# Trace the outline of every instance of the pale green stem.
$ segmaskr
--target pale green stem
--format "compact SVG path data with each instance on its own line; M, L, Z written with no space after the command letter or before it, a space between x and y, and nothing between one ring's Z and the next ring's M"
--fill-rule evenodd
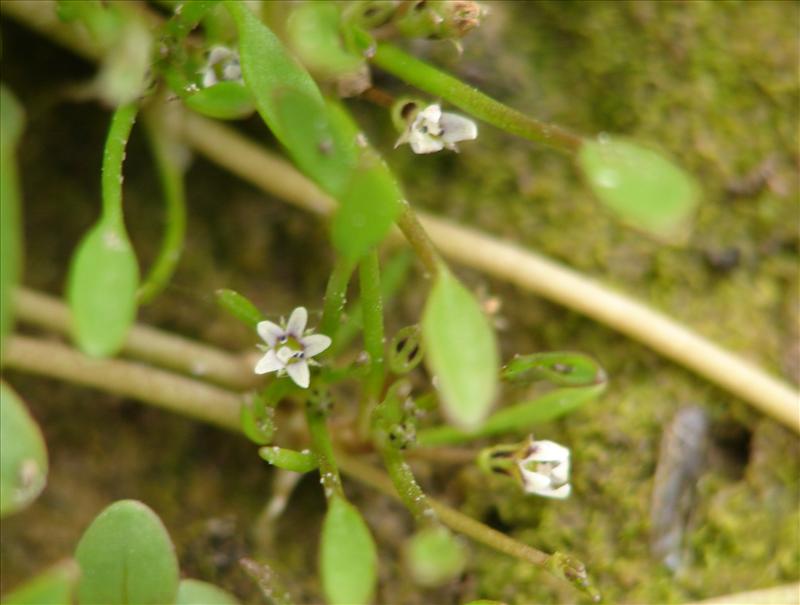
M152 117L144 121L159 176L166 208L165 229L159 253L148 274L138 291L139 303L145 304L153 300L167 285L176 268L181 255L184 242L186 222L185 192L182 172L174 158L170 148L172 143L157 120Z
M125 148L137 114L138 108L134 102L120 107L114 112L104 148L102 167L102 198L103 220L115 226L123 226L122 201L122 167L125 157Z
M330 434L326 423L327 415L320 407L308 402L306 412L307 423L312 443L312 449L318 461L319 472L327 500L336 495L345 499L338 468L334 454Z
M347 289L351 275L355 267L353 263L341 256L337 258L327 284L322 317L319 328L319 333L327 335L335 340L340 325L342 312L346 301Z
M435 523L437 519L436 514L431 505L427 496L417 482L409 466L404 459L400 450L390 444L381 443L382 439L376 439L376 445L381 455L384 465L393 484L397 494L404 505L411 513L418 524L426 524Z
M474 88L387 43L379 43L371 60L381 68L412 85L449 102L475 117L510 133L536 142L545 144L568 153L576 153L582 144L583 139L557 126L545 123L530 117L495 100Z
M362 310L363 331L364 347L370 359L370 366L368 375L364 383L364 391L360 403L358 427L362 435L368 435L371 411L377 403L383 385L385 370L383 307L381 292L379 259L377 250L373 249L361 261L359 270Z

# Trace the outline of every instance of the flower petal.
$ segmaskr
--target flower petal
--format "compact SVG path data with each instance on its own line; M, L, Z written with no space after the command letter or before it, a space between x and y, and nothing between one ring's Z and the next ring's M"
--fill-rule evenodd
M299 386L306 389L309 385L310 379L310 374L308 364L305 360L301 360L290 364L286 367L287 372L292 380Z
M420 123L424 121L429 122L429 125L433 125L438 127L442 114L443 116L440 105L436 104L432 104L420 111L415 118L415 124Z
M478 133L477 126L475 122L463 116L456 114L445 112L441 114L440 124L442 129L441 139L445 143L453 143L466 140L473 140L477 138Z
M551 488L547 488L538 490L529 490L529 492L544 497L558 499L566 499L571 494L571 488L570 484L565 484L555 489Z
M276 358L285 366L291 360L295 353L288 347L284 346L277 350Z
M559 463L570 460L570 450L553 441L543 440L534 442L535 447L535 451L524 460L527 462L533 461L538 462L554 462Z
M413 129L409 134L408 141L415 154L427 154L441 151L444 147L444 143L438 139Z
M270 347L274 347L280 338L284 335L284 331L281 327L274 323L269 321L262 321L257 324L257 331L259 335Z
M288 321L286 331L296 338L301 337L306 327L308 316L307 311L305 307L296 307L293 311Z
M274 350L270 349L257 363L254 370L256 374L264 374L278 370L283 369L285 365L277 356Z
M529 470L520 467L520 469L523 481L523 488L526 493L538 493L540 490L549 489L552 483L550 477L544 474Z
M331 338L323 334L312 334L302 338L302 343L304 347L304 351L306 358L312 357L318 355L330 346L332 341Z

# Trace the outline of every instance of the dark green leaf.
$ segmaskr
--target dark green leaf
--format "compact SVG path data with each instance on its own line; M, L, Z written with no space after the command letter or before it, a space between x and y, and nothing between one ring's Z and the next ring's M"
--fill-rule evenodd
M221 308L240 321L254 329L258 323L265 319L260 310L248 299L236 291L229 289L220 289L215 292L217 302Z
M514 357L503 369L502 378L514 382L531 382L537 380L547 380L559 386L583 386L605 382L607 378L604 370L593 358L581 353L554 351Z
M474 430L480 427L490 410L496 396L499 365L499 355L495 335L488 321L474 297L450 272L442 267L427 301L422 322L423 337L426 347L426 363L436 383L449 422L466 430Z
M232 81L224 81L200 90L183 98L185 105L191 109L203 115L218 119L228 119L233 120L247 117L255 111L255 103L249 89L241 83Z
M556 419L578 409L598 396L606 389L606 383L576 388L562 388L551 391L533 400L513 405L502 409L488 418L485 424L477 431L467 432L448 426L435 427L419 431L417 435L417 443L422 446L430 446L460 443L479 438L514 432L527 432L538 424Z
M0 382L0 517L18 511L28 506L42 491L46 483L48 467L47 451L40 429L17 394L5 382Z
M135 255L123 226L109 221L100 221L85 235L72 259L68 281L67 296L71 311L73 335L78 345L85 353L95 356L111 356L120 350L136 314L139 272Z
M259 448L259 455L269 463L282 469L298 473L306 473L311 471L318 467L317 457L312 454L309 450L299 451L273 446Z
M288 53L275 35L240 2L232 1L224 3L236 22L239 33L241 63L245 82L255 98L257 109L266 123L285 147L299 167L329 193L338 198L349 181L356 159L354 142L343 140L332 127L325 102L316 84L306 70Z
M143 503L132 500L124 500L113 503L98 515L84 533L77 547L75 555L82 572L78 593L79 605L99 604L106 605L162 605L175 602L178 586L178 563L174 549L166 529L156 514Z
M329 502L329 507L323 525L320 548L320 566L324 594L329 605L365 605L371 601L376 581L377 554L371 534L357 509L339 496L333 496Z
M659 153L627 141L603 136L597 140L588 140L583 143L578 154L578 162L595 194L603 203L627 222L657 237L673 241L685 241L688 233L690 219L698 200L698 187L692 178L682 169Z
M2 598L2 605L71 605L73 601L72 596L79 577L79 568L75 561L70 559L47 570L13 591Z
M234 596L227 592L211 584L197 580L191 579L183 579L179 585L175 605L238 605L238 602Z
M463 544L446 528L442 526L433 526L421 530L414 534L406 546L405 558L411 575L417 584L427 587L435 587L440 586L454 579L463 571L466 561L466 554Z
M20 213L19 188L16 161L16 147L24 125L24 112L12 93L4 86L0 85L0 349L13 324L13 290L19 280L22 262L22 233Z

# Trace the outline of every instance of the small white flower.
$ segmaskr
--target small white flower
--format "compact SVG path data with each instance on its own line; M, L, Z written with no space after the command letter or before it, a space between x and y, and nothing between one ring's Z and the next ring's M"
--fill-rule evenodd
M419 111L413 120L398 140L395 147L405 143L410 145L415 154L424 154L437 152L445 148L458 152L456 142L476 139L478 133L476 124L472 120L457 114L441 111L441 107L437 104L433 104Z
M526 454L523 458L519 459L517 463L525 492L551 498L564 499L570 495L571 487L569 483L570 463L570 450L552 441L536 441L531 438Z
M257 324L257 332L268 346L258 345L266 353L257 363L254 370L256 374L266 374L274 371L281 375L285 373L301 388L308 388L310 380L309 363L315 363L310 359L324 351L331 345L331 338L322 334L305 333L308 315L305 307L297 307L292 312L288 322L281 326L269 321L262 321Z

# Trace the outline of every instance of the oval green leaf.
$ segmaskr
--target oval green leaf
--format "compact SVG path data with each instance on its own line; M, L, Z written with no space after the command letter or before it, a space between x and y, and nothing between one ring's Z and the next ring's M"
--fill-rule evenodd
M80 573L78 566L75 561L70 559L47 570L13 591L2 598L2 605L71 605L73 601L72 596Z
M300 451L274 446L259 447L259 453L260 457L269 463L284 470L300 473L306 473L315 469L318 465L317 458L308 450Z
M133 500L124 500L113 503L98 515L84 533L77 547L75 555L82 572L78 590L78 601L80 605L100 604L107 605L161 605L175 602L178 586L178 563L174 548L166 529L156 514L144 504Z
M18 511L28 506L40 493L46 484L48 461L45 443L39 427L17 394L5 382L0 382L0 517Z
M333 197L338 197L348 182L356 158L354 144L339 137L331 125L326 105L316 84L307 71L289 54L275 35L240 1L232 1L224 3L236 22L239 33L240 57L244 80L254 97L259 113L281 143L286 147L296 164Z
M19 187L16 162L16 147L24 125L24 111L13 95L5 86L0 85L0 349L7 335L11 330L13 322L13 290L19 279L22 261L22 233L19 202Z
M477 431L471 432L463 431L451 426L438 426L419 431L417 435L417 444L421 446L432 446L457 444L480 438L515 432L527 432L538 424L556 419L574 411L598 397L606 389L606 382L594 385L576 388L564 388L556 389L532 400L512 405L502 409L488 418L483 426Z
M244 118L255 112L255 105L252 95L247 87L238 82L224 81L198 91L183 98L185 105L196 112L211 118L231 120Z
M197 580L191 579L184 579L179 584L177 596L175 603L177 605L238 605L238 602L234 596L227 592L211 584Z
M587 355L581 353L553 351L514 357L503 369L501 377L505 380L524 383L540 380L547 380L559 386L574 387L603 383L607 380L606 372L594 359Z
M329 507L323 525L320 548L320 568L324 594L329 605L365 605L370 602L374 591L376 580L377 557L375 545L369 530L357 509L341 497L335 495L329 502Z
M680 242L686 239L690 220L698 200L698 188L694 180L682 169L659 153L642 146L627 141L604 136L596 140L587 140L582 144L577 157L577 161L593 191L600 201L628 223L658 238L669 241Z
M422 328L426 351L426 363L435 381L443 406L445 415L450 423L469 431L479 428L489 412L496 396L499 367L499 354L495 335L488 321L474 297L449 271L442 267L427 301L423 317Z
M236 291L229 289L220 289L215 292L216 299L219 306L231 315L243 323L254 329L260 321L264 320L264 316L254 303Z
M442 526L433 526L421 530L414 534L406 545L405 559L410 573L416 583L425 587L434 587L441 586L457 577L463 570L466 563L466 553L463 543L459 540L446 528Z
M68 281L67 296L72 315L72 325L73 335L80 349L89 355L98 356L112 355L119 351L136 314L139 273L135 255L123 226L109 221L100 221L85 235L72 259Z

